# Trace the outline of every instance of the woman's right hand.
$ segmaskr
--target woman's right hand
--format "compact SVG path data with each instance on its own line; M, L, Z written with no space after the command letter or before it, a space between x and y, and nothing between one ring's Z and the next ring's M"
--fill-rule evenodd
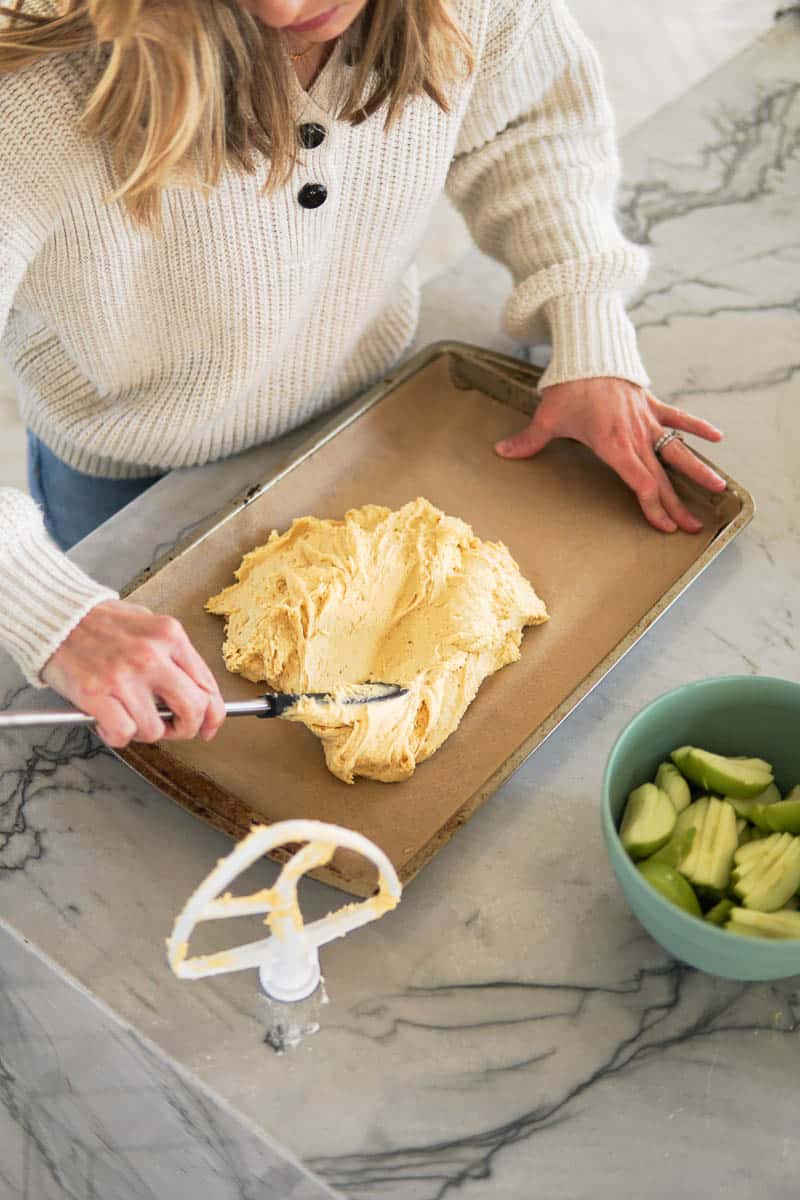
M224 703L214 676L175 618L154 614L144 607L117 600L104 601L92 608L49 659L42 672L43 681L97 721L97 732L110 747L123 748L133 741L152 743L158 740L190 739L199 734L205 741L215 736L225 717ZM158 716L157 705L161 702L174 713L174 720L165 722Z

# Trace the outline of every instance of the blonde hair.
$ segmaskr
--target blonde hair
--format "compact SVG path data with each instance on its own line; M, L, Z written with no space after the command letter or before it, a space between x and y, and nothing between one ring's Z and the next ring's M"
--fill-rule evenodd
M98 53L98 75L82 116L86 132L107 141L119 183L113 198L122 200L134 219L144 224L157 225L162 187L177 180L213 189L226 166L252 173L261 154L270 160L268 187L286 181L295 162L296 137L290 104L290 65L278 32L251 15L239 0L59 0L48 17L26 10L26 0L14 0L10 9L0 9L6 20L0 30L0 76L48 56L95 48ZM472 70L472 48L443 0L371 0L352 31L357 53L351 89L338 116L356 125L385 105L387 127L395 120L408 100L426 94L447 111L447 89L455 78Z

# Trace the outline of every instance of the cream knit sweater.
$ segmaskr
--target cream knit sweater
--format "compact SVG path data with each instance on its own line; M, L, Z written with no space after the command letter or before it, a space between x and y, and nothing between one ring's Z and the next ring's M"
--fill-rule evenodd
M50 59L0 80L0 347L15 374L24 421L58 456L83 473L127 478L219 459L271 439L349 397L386 372L409 344L416 328L418 293L413 262L435 200L445 186L466 219L480 248L509 265L514 283L505 314L507 330L523 343L550 334L554 354L541 386L582 377L612 375L647 383L622 297L645 276L646 255L621 237L612 211L618 170L613 124L596 55L560 0L459 0L458 15L475 48L477 66L469 80L454 87L448 115L427 98L412 103L387 135L380 113L356 129L336 120L337 100L349 67L336 51L308 95L295 80L296 123L317 122L326 130L321 145L307 151L284 189L264 195L264 166L253 177L229 173L209 198L177 185L165 194L161 236L132 228L120 205L104 202L113 184L105 147L82 135L79 121L88 63L79 55ZM0 488L0 638L33 683L55 649L93 604L115 594L91 581L48 541L35 505L18 491ZM297 194L308 183L324 184L328 197L319 208L302 207Z

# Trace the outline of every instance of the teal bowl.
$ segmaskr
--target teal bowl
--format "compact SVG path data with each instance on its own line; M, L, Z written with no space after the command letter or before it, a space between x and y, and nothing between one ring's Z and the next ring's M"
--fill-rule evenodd
M653 778L659 764L674 748L690 743L721 754L755 756L773 763L776 783L783 793L800 780L800 684L774 677L730 676L692 682L658 697L634 717L618 738L610 754L604 774L602 800L602 828L611 863L629 906L650 935L675 957L709 974L740 980L783 979L800 973L800 940L772 940L736 935L695 918L668 902L643 879L622 846L617 832L626 799L632 788Z

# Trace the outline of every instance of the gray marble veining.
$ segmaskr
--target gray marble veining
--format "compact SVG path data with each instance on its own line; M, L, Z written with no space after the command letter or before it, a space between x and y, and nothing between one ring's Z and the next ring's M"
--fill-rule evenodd
M156 1054L11 937L3 930L0 934L0 1164L0 1196L37 1200L66 1197L78 1200L170 1200L260 1200L267 1195L293 1200L323 1200L333 1194L189 1083Z
M291 1196L268 1176L278 1165L212 1110L212 1093L268 1139L351 1200L439 1200L445 1196L598 1200L643 1192L649 1197L794 1198L800 1155L794 1116L800 989L797 980L748 986L710 978L673 962L644 933L625 906L602 847L597 812L600 775L610 744L631 715L655 695L688 679L740 671L796 676L800 501L800 319L797 286L800 251L800 25L789 20L626 140L622 210L630 233L651 246L654 271L633 309L657 394L703 413L727 431L713 456L754 491L760 510L751 526L414 882L396 913L323 952L330 1001L321 1031L292 1054L278 1057L263 1045L264 1011L252 978L236 975L187 985L170 976L162 950L173 916L228 843L131 775L84 731L0 735L0 909L3 919L130 1027L124 1047L168 1109L175 1093L194 1115L189 1123L232 1196L264 1172L260 1196ZM175 473L85 542L76 555L97 574L118 584L149 561L155 551L258 477L287 450L278 445L196 473ZM40 1195L148 1196L136 1145L124 1143L125 1159L102 1168L129 1173L87 1192L94 1149L88 1099L72 1127L58 1105L46 1132L73 1127L73 1135L55 1138L58 1161L48 1168L19 1114L29 1102L8 1082L9 1052L2 1046L0 1105L43 1181ZM452 272L427 286L421 328L424 339L458 337L507 348L495 329L508 284L503 270L471 251ZM176 1155L132 1100L153 1170L171 1179ZM10 1006L7 1027L34 1020L48 989L22 984ZM329 888L309 882L303 901L313 917L339 901ZM6 705L31 701L6 663L1 680ZM176 1116L169 1136L183 1147L188 1124ZM115 1115L108 1139L119 1146L125 1120ZM47 1016L64 1033L70 1007ZM270 882L275 869L264 863L251 879ZM56 1170L75 1190L55 1191ZM190 1106L174 1079L194 1088Z

